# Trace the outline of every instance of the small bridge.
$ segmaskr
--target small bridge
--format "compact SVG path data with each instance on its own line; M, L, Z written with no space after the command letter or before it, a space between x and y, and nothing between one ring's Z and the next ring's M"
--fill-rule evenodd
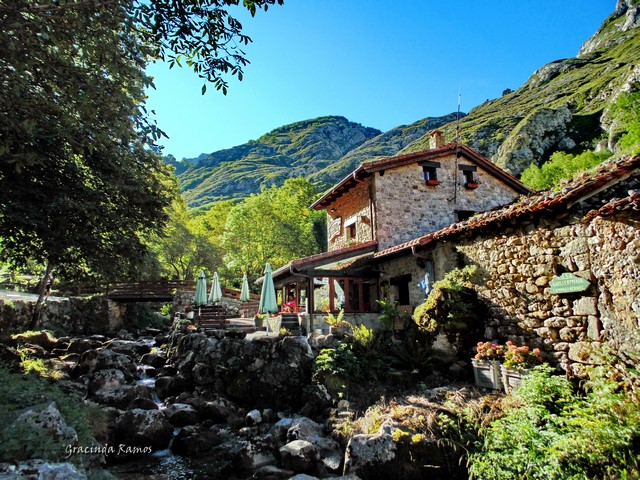
M108 299L119 302L171 302L178 292L195 292L196 282L192 281L172 280L164 281L141 282L129 283L122 283L106 285L90 289L92 293L101 293ZM240 300L240 290L222 287L222 292L224 297ZM255 294L250 294L250 299L254 301L259 300L260 296ZM89 293L87 289L83 289L77 293Z

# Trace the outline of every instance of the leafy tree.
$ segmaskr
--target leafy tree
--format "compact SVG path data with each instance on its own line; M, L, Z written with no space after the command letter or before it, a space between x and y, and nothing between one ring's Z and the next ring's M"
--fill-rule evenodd
M153 83L144 71L148 60L158 58L179 64L182 55L196 73L226 93L225 73L242 77L242 68L247 62L238 46L251 40L241 33L242 26L226 10L238 4L238 0L173 1L85 0L39 3L32 0L4 0L0 6L0 203L0 233L3 257L14 264L24 264L29 257L46 265L45 277L53 270L70 273L94 272L112 278L135 274L133 261L144 257L145 246L142 239L166 221L165 210L177 191L169 170L157 155L154 143L162 133L146 115L144 89ZM244 0L243 4L252 14L282 0ZM44 286L42 281L40 299L35 308L34 323L38 317Z
M169 221L162 235L158 236L153 242L153 249L162 265L171 277L183 280L193 280L199 270L213 271L220 262L220 256L218 250L207 233L197 227L197 220L193 219L187 210L184 201L176 199L169 210Z
M317 194L312 184L301 178L287 179L281 187L264 188L259 194L252 195L236 206L229 213L223 239L223 247L226 252L225 260L229 268L237 277L246 272L252 279L261 275L266 262L270 262L276 268L287 263L292 259L317 253L321 248L317 239L317 224L321 221L319 212L312 212L309 208Z

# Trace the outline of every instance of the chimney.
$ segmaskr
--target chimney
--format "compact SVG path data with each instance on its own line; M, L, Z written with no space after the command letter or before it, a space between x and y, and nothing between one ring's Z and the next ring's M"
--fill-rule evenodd
M444 144L443 132L439 130L434 130L428 135L430 135L430 139L429 144L430 149L436 149L441 147L445 145Z

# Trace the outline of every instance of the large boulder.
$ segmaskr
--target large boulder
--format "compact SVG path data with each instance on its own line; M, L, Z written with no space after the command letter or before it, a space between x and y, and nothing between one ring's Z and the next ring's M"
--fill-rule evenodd
M208 428L204 426L194 425L190 425L181 429L175 438L172 444L172 451L179 455L196 458L201 458L209 455L214 448L223 442L223 433L217 426L212 426Z
M164 411L165 414L170 423L176 427L182 427L198 423L199 419L198 411L191 405L183 403L175 403L168 406Z
M133 409L126 412L119 417L117 423L117 428L115 434L115 440L117 448L121 445L129 450L124 453L144 455L167 447L173 435L173 427L164 414L158 410Z
M100 340L88 338L72 338L67 348L67 352L72 353L76 353L81 354L89 350L100 348L102 346L102 342Z
M146 353L140 358L140 363L145 365L149 365L155 368L160 368L164 366L166 362L166 357L157 353Z
M76 431L66 423L55 402L51 402L43 410L32 406L18 416L10 425L6 426L3 437L13 439L0 445L0 458L7 458L17 460L39 458L56 461L68 458L68 453L65 449L77 446L78 438Z
M288 443L279 449L280 454L283 467L296 472L306 472L312 470L320 460L320 453L317 448L313 443L303 440L295 440Z
M92 400L102 405L113 407L122 410L137 408L148 409L157 409L157 405L153 401L150 389L144 385L122 385L114 389L99 391L93 395Z
M297 417L292 421L287 433L287 440L291 441L300 440L304 440L314 444L319 453L322 463L325 468L332 471L338 471L342 463L342 454L340 446L338 442L324 435L324 426L306 417Z
M397 447L392 436L393 425L389 422L384 422L377 434L359 434L352 437L348 443L345 456L345 465L344 470L345 474L356 474L364 478L385 478L383 473L382 467L396 459L397 455Z
M93 395L105 393L114 390L127 383L125 375L121 370L115 369L107 369L103 370L99 370L93 375L89 384L89 393Z
M118 339L113 339L105 344L105 348L124 354L133 358L139 357L150 352L151 348L147 342L142 341L138 341Z
M76 378L83 375L95 373L95 371L109 369L117 369L123 372L128 382L133 380L136 367L131 357L105 348L97 349L85 351L82 355L78 363L72 370L72 376Z

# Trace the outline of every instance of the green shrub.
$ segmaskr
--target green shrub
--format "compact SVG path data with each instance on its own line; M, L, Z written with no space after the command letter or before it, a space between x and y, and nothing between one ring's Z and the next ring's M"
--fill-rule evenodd
M373 329L371 329L362 324L358 326L352 326L352 333L354 342L361 350L366 351L370 350L374 344L375 335Z
M611 152L605 150L597 153L590 150L577 155L573 155L562 152L556 152L551 155L550 160L544 163L541 167L531 164L522 174L521 181L531 188L538 190L547 190L558 186L562 181L571 179L580 172L588 170L598 165L611 156Z
M575 391L571 383L563 377L552 375L550 367L537 367L523 382L522 386L514 395L519 404L506 408L504 417L494 421L482 432L484 437L480 450L469 457L469 470L472 478L493 479L533 478L558 479L616 478L637 478L640 473L640 404L614 382L599 375L584 384L584 391Z
M432 333L442 329L448 333L467 331L478 316L481 310L478 300L471 281L477 271L477 265L468 265L461 269L455 269L447 273L442 280L435 282L432 290L426 301L415 309L413 316L414 321L422 331Z
M327 374L338 374L348 378L355 378L359 376L361 372L359 362L352 350L351 344L343 343L334 348L328 348L322 349L320 353L315 360L315 372L316 376L321 376Z

